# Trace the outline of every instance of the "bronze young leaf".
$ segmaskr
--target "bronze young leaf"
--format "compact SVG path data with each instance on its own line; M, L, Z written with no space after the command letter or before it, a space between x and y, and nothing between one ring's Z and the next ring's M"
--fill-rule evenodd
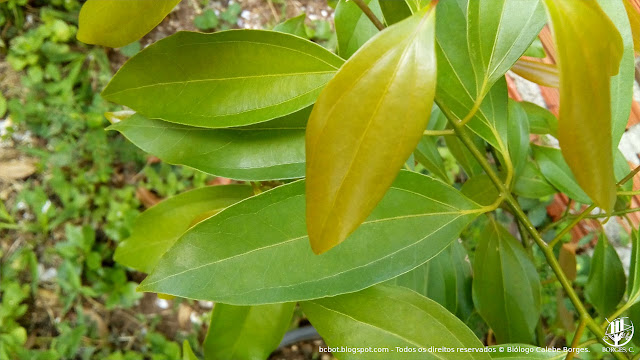
M310 117L306 133L307 177L307 226L312 249L317 253L323 253L341 242L364 221L387 191L401 167L418 143L428 122L436 87L436 63L434 43L435 19L435 5L431 4L409 18L388 28L370 40L344 65L319 96Z
M623 50L623 44L618 30L596 2L592 1L552 0L545 0L558 50L558 60L560 72L560 112L558 136L563 156L580 185L596 205L608 211L612 210L616 199L612 149L611 124L610 76L617 74Z

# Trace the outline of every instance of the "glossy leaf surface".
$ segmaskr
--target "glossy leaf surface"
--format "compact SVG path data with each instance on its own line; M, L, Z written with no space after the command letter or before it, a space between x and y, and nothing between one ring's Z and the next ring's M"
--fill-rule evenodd
M436 69L434 45L435 14L433 8L427 7L411 17L386 29L366 44L346 63L329 83L316 102L307 126L306 141L307 169L307 204L306 215L310 241L314 252L320 254L340 243L364 221L384 195L399 171L420 140L428 122L435 93Z
M501 77L505 74L529 47L540 31L546 20L544 8L540 0L521 0L517 1L505 0L493 0L487 1L469 0L467 10L469 49L475 71L479 94L483 94Z
M597 3L593 1L545 0L558 52L558 66L560 70L560 113L558 137L563 156L581 187L598 206L606 211L611 211L615 202L615 185L613 162L611 131L612 106L610 88L611 76L617 74L623 52L623 42L617 29ZM582 59L578 63L574 59Z
M606 317L613 313L625 293L626 279L621 261L616 251L605 236L601 235L595 248L591 262L589 277L585 289L585 294L588 300L595 308L600 316Z
M254 306L238 306L216 303L213 310L207 336L203 344L205 360L243 360L266 359L278 346L290 324L294 308L296 303L285 303Z
M137 217L131 236L120 243L114 255L114 260L124 265L146 273L151 272L161 257L178 239L185 232L196 223L235 203L253 195L253 191L250 186L240 185L229 185L225 186L210 186L185 192L165 200L150 208Z
M544 13L540 7L539 0L528 0L515 3L503 0L495 1L440 1L438 5L438 14L436 27L438 71L438 88L435 100L449 119L468 120L470 128L502 153L507 154L506 134L507 94L505 80L499 80L499 86L493 86L526 50L535 38L545 22Z
M458 241L453 241L446 249L426 263L409 272L390 280L388 284L406 287L437 302L448 310L463 320L467 319L473 309L473 305L471 297L471 265L467 259L467 254L463 245Z
M349 1L341 0L336 7L335 16L335 24L336 34L338 41L338 47L337 52L342 58L347 59L351 57L355 52L371 38L379 32L375 25L371 21L353 1ZM380 20L383 18L379 0L362 0Z
M249 125L285 116L313 104L322 89L344 62L340 58L320 46L296 36L279 32L256 30L232 30L210 34L179 32L146 48L128 61L113 78L102 94L105 99L127 106L147 117L193 126L216 128Z
M479 239L474 261L473 298L478 312L493 330L498 343L530 343L535 339L534 330L538 322L541 310L541 286L539 276L531 259L525 252L523 247L507 230L490 218L486 223Z
M134 1L112 0L88 0L82 7L79 17L79 27L77 36L78 40L88 44L93 44L116 48L127 45L143 37L160 23L181 0L138 0Z
M314 254L309 246L304 218L305 200L304 191L305 183L301 181L278 187L234 205L195 226L180 239L160 261L152 274L140 285L140 290L167 293L189 298L204 299L238 305L247 305L304 300L356 291L398 276L424 263L448 246L481 209L453 188L437 180L415 173L403 171L375 210L348 241L320 256ZM207 279L205 287L198 279Z
M531 60L525 58L521 58L512 66L511 70L515 73L524 78L537 84L549 87L558 88L559 86L559 73L557 67L554 65Z
M243 127L223 129L211 129L192 127L144 117L137 114L108 128L119 131L135 145L169 163L189 166L210 174L240 180L267 180L300 178L305 176L305 159L304 146L306 121L310 112L310 107L287 116L269 122Z
M379 285L356 293L309 301L302 303L302 309L330 347L338 347L344 344L357 344L362 347L386 347L394 350L398 347L419 348L441 347L454 348L483 348L482 344L468 327L439 304L406 288ZM388 353L366 353L366 359L387 359L391 358L414 359L491 359L487 353L455 353L421 352L415 351L392 356ZM334 354L342 360L363 359L363 354L343 353Z

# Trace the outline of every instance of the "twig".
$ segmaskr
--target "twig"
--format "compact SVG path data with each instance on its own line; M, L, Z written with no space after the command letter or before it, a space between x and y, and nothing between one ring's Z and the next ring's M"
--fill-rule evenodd
M376 16L368 6L363 0L353 0L353 1L362 11L376 27L377 29L381 31L385 29L384 25Z

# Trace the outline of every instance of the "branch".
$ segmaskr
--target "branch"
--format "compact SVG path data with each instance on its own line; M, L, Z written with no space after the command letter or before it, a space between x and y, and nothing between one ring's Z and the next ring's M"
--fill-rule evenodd
M603 340L604 332L588 313L563 271L554 254L552 248L547 245L520 206L491 167L484 156L479 151L467 133L465 128L456 121L449 119L459 138L477 160L513 211L513 215L520 221L532 237L544 255L548 264L552 269L562 286L564 290L583 320L591 331L603 345L608 346ZM620 353L612 353L619 360L627 359Z

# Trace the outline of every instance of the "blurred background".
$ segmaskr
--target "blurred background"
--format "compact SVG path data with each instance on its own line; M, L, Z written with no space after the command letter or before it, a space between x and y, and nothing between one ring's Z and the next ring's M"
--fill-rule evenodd
M119 49L108 49L86 45L75 40L78 14L83 0L9 0L0 5L0 360L88 359L127 360L147 359L160 360L181 358L180 343L186 339L197 353L204 338L213 303L160 299L154 294L137 293L134 288L144 276L113 262L112 255L118 243L128 237L136 216L162 199L196 187L229 183L227 179L216 178L186 167L171 166L145 154L116 133L103 130L109 123L102 114L122 109L101 99L99 93L120 66L144 47L179 30L216 31L238 28L269 29L286 19L306 12L308 38L334 50L336 42L333 27L333 10L325 0L255 0L233 1L185 0L154 30L140 41ZM330 356L317 354L318 341L287 346L273 355L271 359L324 359ZM298 314L292 321L292 328L305 323Z

